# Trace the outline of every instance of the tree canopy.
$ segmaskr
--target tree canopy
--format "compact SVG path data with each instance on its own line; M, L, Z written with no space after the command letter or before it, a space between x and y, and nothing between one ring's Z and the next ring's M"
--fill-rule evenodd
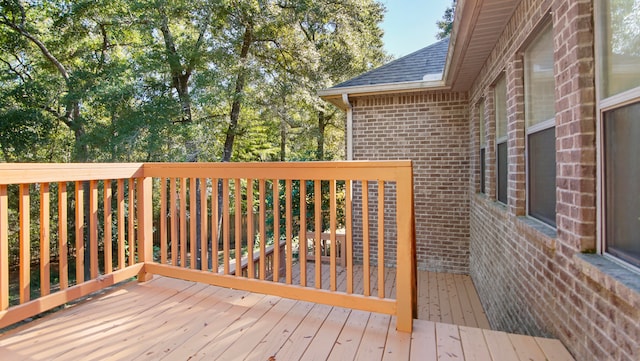
M439 40L443 39L449 36L453 29L453 24L455 16L456 0L452 0L451 6L447 7L444 12L442 20L436 22L437 28L438 26L439 32L436 34L436 38Z
M381 23L385 8L374 0L223 0L217 1L185 0L0 0L0 162L133 161L240 161L336 159L344 154L344 114L315 96L318 90L357 75L389 59L383 50Z

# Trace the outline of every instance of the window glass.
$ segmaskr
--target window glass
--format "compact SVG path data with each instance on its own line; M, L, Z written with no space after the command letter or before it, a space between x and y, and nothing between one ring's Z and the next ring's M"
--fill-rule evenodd
M640 0L610 0L601 2L601 11L599 11L602 44L601 55L599 62L602 74L600 91L601 97L606 98L611 96L636 87L640 84L640 36Z
M527 181L528 195L527 202L529 215L554 227L556 226L556 156L554 119L555 115L555 90L553 68L554 59L553 52L553 38L550 24L538 36L526 50L524 56L525 64L525 114L527 138Z
M480 189L481 193L486 193L485 177L486 171L485 154L486 150L487 149L483 148L480 151L480 167L481 171L480 182Z
M529 214L534 217L552 226L556 227L556 172L555 131L555 127L553 127L528 135L529 157L528 169L529 193Z
M604 113L605 172L606 216L606 251L611 253L635 265L640 267L640 163L638 159L640 152L640 102L613 110Z
M479 116L479 129L480 143L480 147L483 148L486 146L485 122L485 120L484 116L485 112L484 100L481 100L478 108Z
M506 80L504 76L502 76L495 86L494 91L495 114L496 120L496 138L499 139L503 138L507 136L507 123L506 84Z
M480 100L478 107L479 128L480 144L480 189L481 193L486 193L485 184L486 165L485 161L486 151L486 145L485 122L485 116L484 118L485 111L484 100Z
M498 163L497 172L497 200L507 205L507 184L508 180L507 159L508 154L507 149L507 143L506 141L497 145L497 165Z
M555 93L553 61L553 40L551 27L547 26L531 45L526 50L524 59L525 63L525 108L526 126L530 127L537 124L555 117Z
M495 111L496 123L496 155L497 169L496 176L497 200L507 205L508 160L507 137L507 119L506 80L503 75L495 85L494 92Z

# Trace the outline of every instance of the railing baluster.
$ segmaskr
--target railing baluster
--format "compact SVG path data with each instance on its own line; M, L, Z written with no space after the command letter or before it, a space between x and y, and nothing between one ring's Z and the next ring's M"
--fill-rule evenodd
M201 225L200 252L201 270L208 270L208 229L207 225L208 217L207 211L208 207L207 190L207 183L205 178L200 178L200 200L201 198L200 210L201 216L200 221Z
M353 249L352 242L353 238L352 227L352 180L346 180L345 183L345 237L346 261L347 283L346 289L348 294L353 293Z
M220 233L219 231L220 227L219 222L219 205L218 194L219 196L218 188L219 180L215 178L212 181L211 220L211 244L212 250L211 254L212 262L212 270L214 273L218 273L218 251L219 237Z
M247 250L248 254L247 257L248 261L247 266L247 276L251 279L255 278L255 273L254 254L253 250L255 243L255 234L253 216L253 191L254 187L253 183L253 179L247 179L247 236Z
M171 264L174 266L178 266L179 253L178 245L179 247L178 230L177 208L178 206L177 194L176 178L169 178L170 190L169 188L170 196L170 207L169 214L170 218L171 236Z
M98 185L96 180L91 180L89 183L90 192L89 227L90 231L89 235L90 255L90 275L91 279L97 278L98 274Z
M193 177L189 179L189 227L190 231L189 242L190 256L189 254L190 266L191 269L197 269L197 251L196 247L197 243L196 236L197 232L196 228L197 224L197 193L196 178Z
M42 183L40 186L40 295L43 296L50 294L50 200L49 183Z
M378 262L378 297L383 298L385 297L384 274L385 274L384 259L384 214L384 197L385 193L384 188L384 181L380 180L378 183L378 205L377 203L378 211Z
M112 211L112 180L104 180L103 196L104 218L104 263L105 275L113 272L113 258L112 235L113 212Z
M68 220L67 209L68 204L67 183L65 182L58 182L58 239L59 261L59 286L61 290L68 288L68 256L67 258L68 250L68 229L67 224Z
M235 274L238 278L242 276L242 252L241 248L242 246L242 227L241 223L242 209L241 179L234 179L235 191L235 233L234 237L235 243Z
M179 210L179 222L180 226L179 231L180 264L180 266L186 268L187 266L186 260L187 258L187 236L186 213L187 184L186 178L182 177L180 180L180 197L179 201L180 205Z
M279 180L275 179L273 181L273 248L273 262L272 260L273 281L277 282L279 281L280 261L280 247L279 243L280 237L280 216L279 193Z
M319 289L322 288L322 267L321 258L322 256L321 251L322 221L321 180L314 180L314 202L315 210L314 214L315 228L314 232L315 236L315 287Z
M128 181L129 200L128 227L128 248L129 252L128 261L128 265L131 266L134 264L135 260L136 241L135 226L135 207L136 203L135 192L135 181L132 177Z
M84 195L83 182L77 181L75 184L75 201L76 205L75 209L76 227L76 236L75 245L76 251L75 255L76 259L76 285L84 282L84 229L85 225L84 214Z
M306 181L301 179L300 182L300 219L299 242L299 249L300 271L300 286L306 287L307 275L307 238L306 234L307 230L306 219Z
M286 212L286 283L291 285L292 281L293 257L292 248L292 186L292 182L289 178L285 181L286 205L285 204Z
M118 179L117 183L118 193L117 205L118 219L117 225L118 227L118 266L120 270L126 267L125 260L125 196L125 185L124 179Z
M369 245L369 223L368 186L368 181L363 179L362 184L362 213L363 217L362 224L363 233L362 237L363 249L363 291L365 296L370 296L370 268Z
M8 233L9 229L8 212L8 194L7 185L0 185L0 311L8 310L9 304L9 248Z
M336 236L336 210L337 206L336 197L336 179L330 181L330 291L336 291L336 260L338 249L337 245Z
M160 245L160 262L163 264L167 264L167 201L167 179L163 177L159 180L160 196L160 202L159 223L160 233L159 231Z
M224 274L227 275L229 274L230 251L229 249L230 243L229 226L230 228L229 221L230 216L229 213L229 179L223 179L222 194L223 198L222 202L223 202L222 214L223 220L222 228L223 230L223 262Z
M259 179L259 192L260 212L259 216L260 232L260 248L259 279L264 280L266 276L266 263L265 254L266 232L266 200L265 198L266 194L265 190L266 186L265 183L265 179Z
M24 303L30 300L30 207L29 184L20 184L19 189L19 203L20 225L19 239L20 243L20 274L19 278L20 296L20 303Z

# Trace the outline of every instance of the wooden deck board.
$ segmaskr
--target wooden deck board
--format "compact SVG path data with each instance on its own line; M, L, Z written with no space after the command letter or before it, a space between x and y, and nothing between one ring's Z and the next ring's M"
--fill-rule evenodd
M526 359L573 360L560 341L536 338L424 320L414 320L414 332L410 334L395 331L395 317L250 293L161 277L145 283L131 283L111 292L94 296L92 300L49 315L31 324L27 324L0 336L0 354L3 360L160 360L238 360L267 360L271 357L277 360L504 360ZM443 291L456 292L462 318L469 319L465 307L475 302L463 292L469 286L455 276L448 279L440 276L444 283L435 284L439 301ZM438 275L419 275L420 285L433 290L432 280L438 281ZM345 286L346 271L337 278L339 287ZM393 290L393 280L385 282L385 289ZM431 310L430 306L422 306L423 310Z

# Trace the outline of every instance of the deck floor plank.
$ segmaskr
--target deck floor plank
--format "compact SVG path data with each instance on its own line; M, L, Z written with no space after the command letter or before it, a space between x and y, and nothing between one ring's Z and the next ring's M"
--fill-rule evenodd
M465 360L470 361L491 361L491 355L487 346L482 329L473 327L459 326L460 337L464 354Z
M186 360L193 357L213 339L221 333L234 322L252 309L256 305L260 302L266 302L264 295L250 293L249 295L234 302L231 308L220 314L215 314L208 315L205 322L201 323L202 327L200 330L190 337L189 341L183 344L179 347L171 350L165 348L161 349L162 353L159 359L176 360Z
M463 280L470 302L476 321L477 327L485 329L491 329L488 319L485 312L474 284L470 277L464 277Z
M97 332L95 331L90 335L83 334L81 338L69 345L66 345L69 349L61 355L64 359L101 360L107 356L112 355L120 351L130 343L132 333L136 338L141 337L147 332L155 332L160 333L163 331L160 326L167 324L174 319L181 316L184 310L181 302L206 289L206 285L198 284L192 284L191 286L169 298L164 302L156 304L153 308L148 308L141 311L127 322L123 322L114 327ZM105 342L107 345L96 350L94 344Z
M296 329L290 336L287 341L275 354L276 359L285 360L296 360L301 359L302 356L326 319L334 307L328 305L316 304L302 321L300 325Z
M261 359L266 360L271 356L275 357L277 353L289 338L292 333L296 331L297 328L315 305L313 303L298 301L291 309L270 332L265 335L255 347L247 352L246 359ZM247 347L241 339L243 348Z
M336 361L342 360L347 361L353 360L357 352L371 313L357 310L352 310L346 322L345 326L342 330L327 360Z
M411 338L411 334L397 331L396 328L396 318L392 316L388 331L385 347L382 360L387 361L398 361L409 360L410 354Z
M552 360L561 361L569 361L573 360L571 355L560 341L556 339L552 339L536 337L534 338L548 359Z
M458 326L446 323L436 323L436 336L438 360L441 361L455 361L463 359L464 355Z
M334 307L316 334L302 356L306 360L326 360L328 356L331 352L335 343L345 324L351 310L339 307Z
M484 336L493 361L510 361L519 360L507 333L499 331L483 330Z
M512 344L514 349L520 360L535 361L546 361L547 359L538 344L533 337L523 335L513 334L509 334L509 338Z
M410 355L410 359L414 360L431 361L437 361L437 347L435 329L435 323L431 321L419 320L414 320L414 330L412 336Z
M360 346L354 360L360 360L364 361L373 360L381 360L385 348L386 338L391 318L389 315L377 314L374 313L370 316L361 341Z
M283 300L274 296L267 296L225 328L222 332L212 339L190 359L193 360L218 360L220 355L226 352L236 341L240 339L257 323L261 320L263 316ZM283 306L278 307L278 314L282 313L282 308L287 309L291 309L292 302L285 302Z
M559 341L532 337L426 320L414 320L414 333L396 332L396 318L392 316L268 296L158 276L146 283L131 282L117 289L93 295L90 299L0 335L0 360L146 360L267 360L271 357L277 360L466 360L470 361L535 360L572 361L571 356ZM489 325L469 276L446 276L426 272L418 274L421 315L434 313L439 318L449 310L449 316L459 322ZM395 287L394 270L385 270L385 293L393 294ZM362 292L362 272L354 266L355 291ZM346 271L337 273L338 288L346 289ZM322 268L323 288L328 287L330 273L320 264ZM372 293L375 294L377 272L371 267ZM309 263L309 271L313 276L314 264ZM448 303L443 312L439 309L444 301ZM439 303L425 302L435 298Z

